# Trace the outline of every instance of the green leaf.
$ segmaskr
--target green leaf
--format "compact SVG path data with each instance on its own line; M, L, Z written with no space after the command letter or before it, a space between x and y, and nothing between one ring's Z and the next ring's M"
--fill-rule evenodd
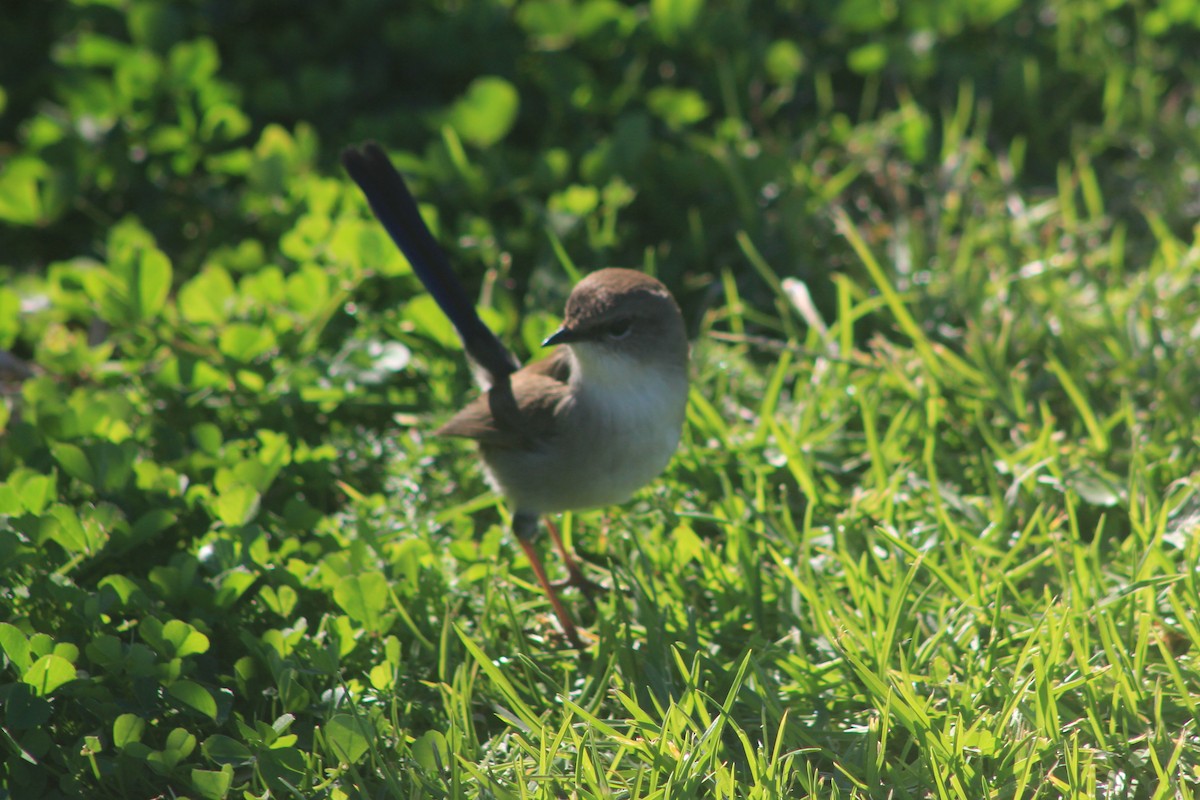
M174 646L174 657L183 657L206 652L209 648L209 638L189 624L181 620L175 619L169 621L163 626L162 633L163 638Z
M180 288L177 301L180 314L186 321L196 324L219 324L225 322L235 299L235 286L229 274L223 267L216 265L209 265Z
M6 691L7 696L4 705L4 718L6 727L18 731L35 729L45 724L51 716L53 708L49 700L34 695L29 686L22 684L11 684Z
M210 422L201 422L192 427L191 434L195 443L203 453L214 457L219 455L223 442L223 435L220 427Z
M160 775L169 775L184 760L188 757L195 748L196 742L196 737L183 728L174 728L169 735L163 750L150 752L146 757L146 763Z
M95 305L101 318L114 325L127 323L132 315L126 296L126 285L120 277L105 267L97 267L81 273L80 280L87 296Z
M138 102L150 99L159 90L159 81L163 74L162 60L154 54L145 50L132 50L115 65L112 84L122 104L132 105Z
M682 41L685 35L694 27L704 8L704 0L650 0L650 19L651 27L663 42L674 45Z
M354 575L342 578L335 587L334 594L335 601L352 619L373 631L380 631L382 623L382 615L390 603L390 595L386 578L381 572L369 572L359 575Z
M432 729L419 737L412 743L410 749L414 759L422 768L431 773L438 774L450 763L450 751L448 743L443 733Z
M575 34L575 29L579 15L575 4L561 0L526 0L515 7L517 23L531 36L538 40L539 48L547 50L559 50L569 45Z
M138 625L138 631L141 638L153 647L161 655L168 659L174 658L172 647L162 635L164 626L160 620L153 616L145 616Z
M177 521L176 515L165 509L160 508L149 510L132 525L129 532L129 541L136 543L147 542L166 530Z
M42 518L44 534L60 544L67 553L73 555L78 553L89 554L102 543L103 537L93 536L86 530L75 509L62 503L56 503L50 508L50 513Z
M234 739L224 735L216 734L205 740L202 749L206 757L222 765L242 765L250 763L254 757L253 753L248 747Z
M387 275L397 275L411 271L407 261L379 223L350 218L338 221L329 240L329 253L334 260L352 265L355 273L375 273ZM317 310L321 308L330 292L330 280L328 272L307 264L307 270L316 275L302 276L305 268L289 276L288 284L289 301L293 308ZM314 295L303 291L303 283L311 282L319 277L319 284ZM301 286L293 289L293 281L301 282Z
M217 46L211 39L204 37L178 43L171 50L168 59L172 79L182 85L200 87L209 81L218 71L220 64L220 58Z
M185 758L191 754L195 749L197 742L196 737L184 728L176 727L168 734L164 750L171 753L180 759Z
M118 669L122 661L123 651L121 640L112 634L98 634L85 646L84 651L90 662L108 670Z
M597 187L573 184L563 190L552 195L547 202L548 209L552 212L578 217L583 217L595 211L600 202L600 193Z
M221 609L231 608L255 582L258 576L244 567L237 567L222 574L219 580L219 586L214 596L213 601L216 606Z
M243 136L252 129L252 123L247 114L235 105L230 103L222 103L210 107L204 115L198 134L201 141L208 142L230 142Z
M768 47L764 59L764 66L768 75L775 84L785 86L793 84L803 72L805 67L805 59L801 50L795 43L789 40L777 40Z
M134 298L134 309L137 319L144 320L157 316L164 306L170 290L172 278L172 269L170 261L162 251L154 248L143 250L135 263L130 288Z
M7 287L0 287L0 349L9 349L16 339L21 325L21 298L16 292Z
M282 304L287 300L287 295L284 276L280 268L269 266L241 278L239 285L239 294L246 300L261 306L270 307Z
M886 45L878 42L874 42L862 46L850 51L847 57L848 65L853 72L860 74L871 74L879 72L886 66L888 58L888 51Z
M835 7L834 18L838 25L851 32L864 33L880 31L896 18L899 6L891 3L882 3L877 0L844 0Z
M213 504L213 510L218 518L224 525L232 527L244 525L251 521L258 513L261 495L251 487L244 484L235 484L220 492Z
M21 502L29 513L40 514L44 511L48 504L57 494L56 481L54 475L44 475L27 469L21 468L13 472L9 479L9 484L18 492Z
M305 265L286 279L286 297L290 307L307 315L312 315L324 309L329 300L331 289L329 274L313 265Z
M302 156L296 140L289 131L280 125L271 124L266 126L254 148L255 159L249 173L251 187L262 193L269 195L280 195L284 193L292 177L296 172Z
M60 66L81 67L111 67L127 55L130 49L128 44L104 35L84 29L79 31L67 41L61 43L55 47L54 59Z
M131 744L140 741L144 731L146 723L144 719L132 713L126 713L120 715L113 723L113 744L119 750L124 749Z
M153 616L146 616L139 625L139 635L166 659L182 658L187 656L206 652L209 648L209 638L186 622L176 619L163 623Z
M16 489L8 484L0 484L0 515L7 516L18 516L24 513L25 507Z
M448 348L454 348L459 346L460 341L453 325L447 318L432 296L426 294L415 297L403 307L403 316L412 323L416 333L429 338Z
M368 675L371 685L375 688L381 690L388 690L393 686L395 678L395 670L391 665L385 664L376 664L370 670Z
M447 122L463 140L481 148L487 148L504 138L515 123L519 107L519 96L515 87L503 78L492 76L476 78L469 86L465 94L454 103L448 115Z
M39 657L50 654L54 652L55 644L54 639L47 634L38 631L29 637L29 642L30 652L35 656Z
M75 445L59 441L51 446L51 454L67 474L74 478L90 485L95 485L96 477L92 467L82 449Z
M926 113L915 102L905 102L902 106L900 113L903 121L899 131L903 145L906 158L913 163L920 163L925 160L928 150L928 142L932 129L932 122Z
M103 578L98 583L99 588L108 588L114 593L123 605L129 605L133 599L138 598L143 602L145 598L142 588L135 582L126 576L114 573Z
M78 646L70 642L57 642L53 648L53 654L62 658L72 664L78 661L80 653Z
M125 440L118 443L101 441L89 446L87 450L88 459L93 464L93 470L101 479L97 488L103 492L115 493L125 488L133 474L133 466L138 456L138 447L133 440Z
M77 675L76 667L69 661L56 654L49 654L41 657L26 671L22 677L23 682L32 686L36 693L42 696L48 695L61 686L75 679Z
M260 596L268 608L273 612L286 619L290 619L299 596L291 586L283 585L276 589L270 586L264 586L260 592Z
M167 154L182 151L190 146L192 139L190 131L182 127L174 125L160 125L153 129L149 137L147 145L149 152Z
M19 670L24 671L29 667L31 660L29 641L21 630L6 622L0 622L0 648L8 658Z
M270 787L281 796L295 796L288 788L302 785L307 769L307 764L303 753L293 747L277 747L266 751L260 758L259 766Z
M167 693L172 697L186 706L215 721L217 714L217 703L209 691L199 684L186 680L179 680L167 687Z
M324 729L326 740L339 759L344 762L352 764L358 763L370 748L370 739L375 732L370 724L362 718L346 714L335 714L326 724Z
M264 355L276 347L276 337L270 328L237 322L223 329L218 340L219 349L226 356L243 363L249 363Z
M207 800L223 800L228 794L234 776L233 767L227 764L223 766L221 770L217 771L193 768L191 772L191 780L192 786L199 794L203 798Z
M646 101L649 109L673 130L680 130L709 116L710 110L707 103L699 92L693 89L679 89L668 87L659 87L647 93Z
M49 168L41 159L31 158L18 158L8 162L0 173L0 221L18 225L34 225L42 220L43 210L39 193L39 181L49 173Z

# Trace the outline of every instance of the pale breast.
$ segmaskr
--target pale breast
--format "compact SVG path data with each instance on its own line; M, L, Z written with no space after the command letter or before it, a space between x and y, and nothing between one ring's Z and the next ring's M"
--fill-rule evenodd
M625 363L610 376L591 375L587 380L574 384L557 411L557 435L532 451L484 447L482 452L492 480L518 511L541 514L619 504L663 471L678 445L684 418L688 390L685 370L644 369Z

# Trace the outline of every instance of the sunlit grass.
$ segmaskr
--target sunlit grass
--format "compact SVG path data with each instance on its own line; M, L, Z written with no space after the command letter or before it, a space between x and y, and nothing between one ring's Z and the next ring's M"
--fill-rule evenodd
M793 324L803 315L777 280L778 307L794 337L747 337L744 309L736 300L710 311L694 348L694 387L683 446L667 475L627 507L570 517L568 536L603 561L595 573L615 588L594 607L571 595L597 640L587 653L567 652L515 546L489 533L487 566L460 558L424 568L473 571L476 601L445 618L436 684L444 704L445 764L421 771L422 791L485 792L498 796L933 797L1179 796L1200 767L1195 731L1197 562L1194 420L1161 363L1166 358L1194 379L1197 369L1183 360L1199 310L1195 302L1156 298L1161 288L1200 280L1195 250L1163 237L1147 266L1119 282L1122 231L1100 217L1090 200L1097 239L1090 250L1063 257L1023 234L1029 220L982 202L987 226L909 231L945 268L902 286L892 284L876 254L896 245L891 233L870 244L851 215L835 210L836 222L875 285L840 284L839 313L825 331ZM1048 199L1037 224L1049 232L1077 225L1062 196ZM859 336L854 327L868 321L880 334ZM1087 185L1087 178L1065 174L1063 185ZM472 560L476 545L449 545ZM747 258L762 259L746 240Z
M1197 446L1200 442L1200 249L1196 242L1195 24L1185 3L1136 6L1090 0L1036 4L855 4L524 2L324 4L281 16L250 2L214 16L212 4L74 3L0 27L0 217L0 697L0 798L907 798L1185 798L1200 787ZM560 530L608 593L563 593L591 646L569 648L469 444L431 435L475 390L453 331L334 162L342 146L378 139L410 180L424 213L492 325L525 358L536 358L573 280L602 265L637 267L660 276L679 297L693 335L692 386L681 445L667 472L624 506L563 516Z

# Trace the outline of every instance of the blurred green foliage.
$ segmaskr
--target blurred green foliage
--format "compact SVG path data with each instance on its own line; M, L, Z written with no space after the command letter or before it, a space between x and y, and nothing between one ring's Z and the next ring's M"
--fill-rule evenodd
M842 320L843 353L893 325L888 310L914 308L906 338L971 361L960 406L978 411L987 366L997 424L1033 430L1046 418L1079 419L1088 448L1061 454L1070 467L1054 486L1102 518L1128 499L1111 476L1143 458L1158 465L1163 488L1189 469L1189 431L1172 422L1194 417L1196 347L1182 335L1195 287L1171 272L1200 209L1199 14L1189 3L868 1L576 0L287 3L280 0L25 0L6 6L0 36L0 350L32 368L15 378L0 372L0 687L5 745L0 794L10 797L349 796L352 781L372 796L416 796L438 788L454 752L473 764L485 748L468 734L470 688L481 673L501 689L507 719L519 718L524 700L468 637L460 644L446 620L516 619L489 583L502 535L478 474L451 480L460 462L403 426L469 392L453 333L335 165L341 146L373 137L392 150L467 283L488 298L487 321L529 352L545 333L571 273L616 263L653 269L676 290L695 328L815 345L819 334L786 309L776 273L806 282L819 317ZM791 487L781 513L803 517L824 492L848 504L866 459L832 434L870 439L877 408L833 382L807 455L776 433L727 434L720 407L694 403L692 425L724 443L703 463L685 449L668 487L682 503L764 504L766 482ZM702 358L710 399L769 417L792 363L761 355ZM972 454L1004 447L969 425L946 434L957 452L942 468L986 498L1003 494ZM783 730L781 704L828 696L817 666L788 664L791 674L759 711ZM712 653L737 667L748 608L712 597ZM868 380L900 407L920 391L884 344ZM1007 302L1080 313L1065 335L1055 314L977 327L976 317ZM844 208L871 247L891 254L882 281L837 228ZM769 556L734 536L726 577L753 573ZM661 574L716 555L687 522L677 563L662 563ZM559 672L521 652L519 670L552 695ZM647 667L620 653L615 671L679 666L660 640ZM1127 417L1152 435L1132 454L1114 432ZM638 698L670 696L677 678L656 672ZM1005 283L1031 251L1048 255L1019 286ZM796 465L815 451L832 477L817 482ZM761 461L741 466L731 440L748 441ZM755 630L785 627L759 602ZM1088 271L1057 273L1051 252ZM991 751L996 742L975 730L969 747ZM1011 472L1034 468L1018 447ZM733 697L744 676L716 681ZM478 623L493 645L508 635ZM478 735L503 726L490 715Z
M732 233L743 228L773 257L804 265L802 276L820 284L829 231L789 223L821 209L832 173L873 205L900 191L937 192L925 174L889 175L884 166L898 150L904 162L927 166L955 142L940 120L957 111L977 115L1003 153L1014 142L1021 155L1012 180L1040 185L1050 182L1065 152L1099 160L1107 194L1131 203L1152 193L1173 226L1190 222L1195 180L1174 167L1172 153L1197 145L1182 99L1195 81L1195 14L1175 3L1158 8L1098 2L844 3L657 2L631 7L612 0L436 3L344 2L334 6L145 0L123 6L106 2L28 2L0 35L6 58L0 80L10 97L0 122L0 139L10 141L0 193L0 218L23 228L9 232L6 263L21 271L97 250L111 224L132 213L174 259L181 278L199 269L211 253L248 238L272 244L297 217L308 171L328 172L340 145L370 137L410 153L419 192L443 210L450 240L499 241L479 254L490 268L504 250L519 285L554 262L540 230L550 215L546 201L575 183L600 189L617 179L632 187L633 199L611 234L566 243L585 266L641 262L648 248L669 279L712 271L737 259ZM297 143L294 153L281 151L271 125L281 125ZM957 108L964 87L977 99L971 108Z

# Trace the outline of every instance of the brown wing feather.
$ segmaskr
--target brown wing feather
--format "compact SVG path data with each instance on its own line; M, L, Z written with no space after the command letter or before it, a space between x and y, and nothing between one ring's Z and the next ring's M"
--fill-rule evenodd
M527 449L553 435L556 409L567 395L570 370L569 353L560 347L550 357L529 365L499 381L484 393L472 401L435 432L440 435L474 439L486 446L519 449Z

